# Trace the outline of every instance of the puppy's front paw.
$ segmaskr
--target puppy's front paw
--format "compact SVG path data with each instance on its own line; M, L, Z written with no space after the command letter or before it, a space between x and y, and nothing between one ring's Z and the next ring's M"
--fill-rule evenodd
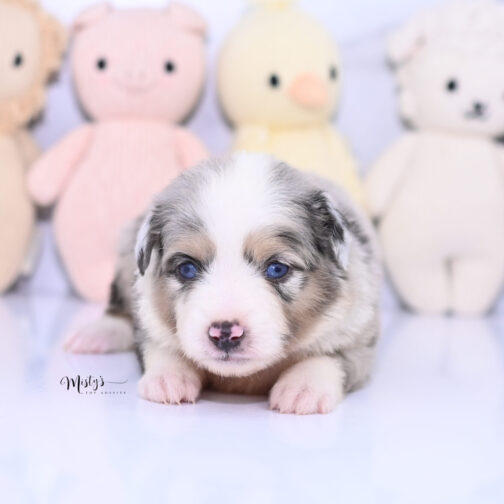
M344 396L342 375L336 367L324 369L324 366L317 367L314 363L308 361L297 364L280 376L270 393L270 407L274 410L286 414L323 414L331 412L341 401Z
M138 386L138 393L144 399L155 402L169 404L195 403L201 391L202 384L200 378L195 373L180 371L168 371L161 373L147 372L141 379Z
M73 333L63 344L64 350L74 353L99 353L120 352L132 350L134 342L133 329L131 323L124 318L107 315L93 323L83 327Z

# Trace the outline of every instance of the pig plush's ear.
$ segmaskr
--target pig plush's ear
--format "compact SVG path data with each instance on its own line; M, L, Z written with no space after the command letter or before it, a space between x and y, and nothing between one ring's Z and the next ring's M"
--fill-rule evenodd
M207 24L203 17L193 9L185 5L175 2L170 3L166 9L168 15L173 23L182 28L194 32L203 37L205 37L207 30Z
M107 3L101 3L90 7L81 12L74 21L72 28L72 32L77 32L94 23L106 17L114 9L111 5Z

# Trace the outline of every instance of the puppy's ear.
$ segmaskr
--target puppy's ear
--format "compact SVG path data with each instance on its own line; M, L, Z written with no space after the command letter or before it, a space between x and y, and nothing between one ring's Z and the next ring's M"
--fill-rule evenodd
M162 227L160 219L154 209L151 209L147 214L143 220L137 235L135 250L135 255L139 271L142 276L144 275L150 263L153 250L156 249L160 252L162 252Z
M307 210L313 234L314 243L319 252L334 261L343 271L347 271L349 260L349 253L351 238L345 218L341 212L334 205L329 195L321 191L314 191L308 196L307 203Z

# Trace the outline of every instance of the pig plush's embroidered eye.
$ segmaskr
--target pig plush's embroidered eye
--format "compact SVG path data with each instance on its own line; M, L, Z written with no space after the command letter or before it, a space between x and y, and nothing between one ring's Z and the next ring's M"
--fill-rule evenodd
M336 80L338 77L338 71L336 67L337 66L331 66L329 72L329 78L332 80Z
M285 264L278 262L272 262L267 266L266 273L266 277L271 280L278 280L286 276L289 271L289 267Z
M175 71L176 67L176 65L171 61L167 61L165 64L165 69L166 73L172 73Z
M183 280L192 280L196 278L199 274L199 269L193 262L187 261L179 266L177 272L178 270L179 277Z
M19 53L16 53L12 61L12 65L17 68L21 67L23 65L24 61L24 59L23 54Z
M104 71L107 67L107 60L104 58L99 58L96 63L96 67L101 71Z

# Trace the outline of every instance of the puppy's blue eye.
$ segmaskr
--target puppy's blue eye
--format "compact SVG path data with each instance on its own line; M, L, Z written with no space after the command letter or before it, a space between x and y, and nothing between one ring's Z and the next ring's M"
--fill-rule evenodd
M198 268L194 263L190 262L185 262L187 263L184 263L178 267L178 271L180 275L183 279L190 280L194 279L199 274L199 270Z
M284 277L289 271L289 266L282 263L276 262L272 262L274 263L269 264L266 270L266 275L268 279L278 280Z

